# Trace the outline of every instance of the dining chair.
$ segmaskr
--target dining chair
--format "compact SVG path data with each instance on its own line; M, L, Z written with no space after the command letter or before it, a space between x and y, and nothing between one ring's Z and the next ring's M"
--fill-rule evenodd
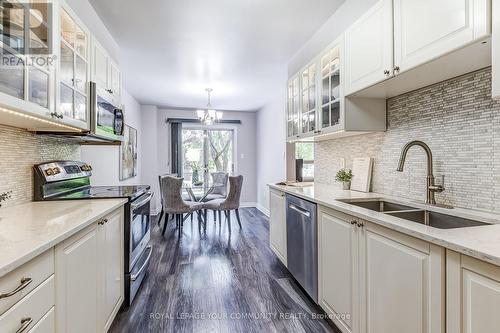
M182 197L182 185L184 179L170 176L162 176L160 179L160 186L162 202L162 206L165 214L165 220L162 232L164 236L169 219L169 215L175 216L177 226L181 229L185 220L195 212L199 212L203 207L202 203L191 201L184 201ZM200 213L198 213L199 224L200 222ZM183 214L187 214L185 218Z
M159 227L164 214L164 210L163 203L164 202L162 186L162 178L169 176L173 177L177 177L177 174L165 174L163 175L159 175L158 177L159 181L160 197L161 205L161 209L157 223Z
M212 188L210 193L203 198L202 202L206 202L217 199L225 199L227 195L227 189L229 174L225 172L215 172L211 174L212 180L212 184L217 185ZM214 210L213 213L214 221L216 221L217 211ZM206 219L206 213L205 216Z
M228 222L229 232L231 229L231 211L234 210L236 215L237 220L240 227L242 227L239 212L241 192L242 191L243 177L242 175L238 176L229 176L229 192L226 198L222 199L216 199L203 203L203 209L207 210L217 211L219 215L219 219L221 222L221 212L224 212Z

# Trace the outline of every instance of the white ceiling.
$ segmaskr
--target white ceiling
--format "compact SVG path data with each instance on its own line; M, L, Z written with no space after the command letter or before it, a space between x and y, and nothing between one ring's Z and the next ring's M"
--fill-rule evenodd
M205 87L213 87L212 105L217 109L234 110L256 110L266 104L276 93L276 89L285 89L282 82L286 72L286 64L293 55L334 12L344 0L157 0L141 1L119 0L89 0L120 46L120 66L123 73L125 88L142 104L152 104L164 107L195 108L206 105Z

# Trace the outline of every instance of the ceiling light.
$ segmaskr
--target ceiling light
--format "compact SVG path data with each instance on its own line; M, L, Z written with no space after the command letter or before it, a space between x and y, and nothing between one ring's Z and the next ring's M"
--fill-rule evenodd
M211 105L211 93L214 89L209 88L205 89L207 92L207 106L205 110L197 110L197 115L203 125L212 125L216 122L220 121L222 119L223 113L219 111L214 110Z

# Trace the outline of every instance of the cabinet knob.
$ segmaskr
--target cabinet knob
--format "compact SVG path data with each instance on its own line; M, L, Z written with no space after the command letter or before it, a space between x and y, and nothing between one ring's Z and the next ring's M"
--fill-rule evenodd
M384 69L384 74L387 75L391 74L390 73L390 71L386 69L385 71Z
M400 71L400 67L399 66L395 66L394 69L395 72L399 72Z

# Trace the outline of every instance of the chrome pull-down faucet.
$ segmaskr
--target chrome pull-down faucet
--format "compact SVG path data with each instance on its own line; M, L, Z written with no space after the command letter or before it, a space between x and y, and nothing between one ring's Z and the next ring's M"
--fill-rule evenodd
M408 143L403 147L401 154L397 171L401 172L403 171L407 153L411 147L415 146L419 146L423 148L426 153L427 157L427 193L426 202L427 204L436 205L435 196L436 191L439 193L444 191L444 187L440 185L435 185L435 178L433 174L433 158L431 150L427 144L419 140L415 140Z

